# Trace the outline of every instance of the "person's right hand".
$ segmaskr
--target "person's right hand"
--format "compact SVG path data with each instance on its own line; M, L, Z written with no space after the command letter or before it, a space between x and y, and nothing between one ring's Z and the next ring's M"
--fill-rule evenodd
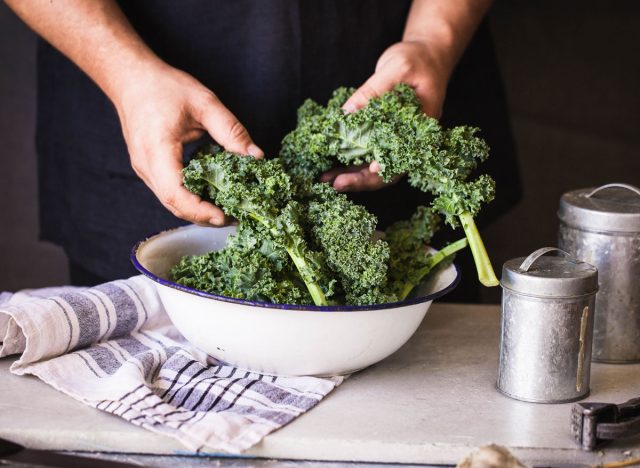
M151 69L147 67L139 73L129 72L126 83L119 85L120 93L113 99L118 113L129 152L132 166L136 173L154 193L161 203L176 216L195 223L221 226L227 222L222 210L185 189L182 183L182 156L183 144L195 140L207 132L226 150L259 158L265 154L254 144L246 129L212 92L193 77L164 63Z

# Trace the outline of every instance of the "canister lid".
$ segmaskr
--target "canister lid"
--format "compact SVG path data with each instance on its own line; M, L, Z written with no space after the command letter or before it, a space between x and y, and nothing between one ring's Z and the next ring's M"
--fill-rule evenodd
M534 252L527 257L515 258L506 262L503 267L501 283L502 287L523 294L541 297L575 297L595 293L598 288L597 269L592 265L577 259L561 249L550 247L545 247ZM557 251L562 256L543 256L551 251Z
M612 232L635 233L640 232L640 189L631 185L614 183L595 188L581 189L565 193L561 198L558 215L561 221L574 227L603 232Z

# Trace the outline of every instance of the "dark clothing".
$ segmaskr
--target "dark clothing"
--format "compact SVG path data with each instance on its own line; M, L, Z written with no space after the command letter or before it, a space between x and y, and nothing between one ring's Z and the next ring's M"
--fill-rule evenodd
M388 46L400 40L411 1L277 0L266 2L255 0L195 0L179 2L168 0L121 2L121 7L143 39L166 62L189 73L208 86L248 129L255 142L271 155L277 154L281 138L295 126L296 109L308 96L324 104L335 87L360 85L373 73L377 59ZM41 237L62 245L72 262L107 280L134 274L129 262L129 250L140 238L184 223L166 210L132 170L117 115L110 101L88 77L42 40L38 48L38 102L37 147L39 157ZM493 149L492 162L483 167L496 178L499 195L492 211L498 214L518 198L517 173L500 80L487 28L482 27L452 80L443 118L445 124L472 124L480 127ZM353 195L379 216L381 226L410 215L417 204L425 202L425 195L400 184L377 192Z
M79 264L69 260L68 264L70 283L75 286L85 286L89 287L98 285L109 281L110 280L95 274L87 270Z

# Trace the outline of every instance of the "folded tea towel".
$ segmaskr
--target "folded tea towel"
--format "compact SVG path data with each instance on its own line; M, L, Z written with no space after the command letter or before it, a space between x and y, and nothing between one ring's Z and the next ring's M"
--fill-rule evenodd
M281 427L311 408L342 381L341 377L326 378L300 377L287 378L264 375L223 364L188 344L171 324L151 282L142 275L89 288L66 287L24 291L13 294L0 294L0 357L21 353L10 369L17 375L33 374L57 389L86 404L121 417L127 421L155 432L173 437L195 452L240 452L259 442L265 435Z

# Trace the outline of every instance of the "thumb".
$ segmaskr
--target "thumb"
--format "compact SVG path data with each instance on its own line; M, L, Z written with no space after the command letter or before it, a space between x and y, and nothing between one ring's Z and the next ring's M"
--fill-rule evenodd
M376 72L352 94L342 107L347 113L352 113L366 106L370 99L380 96L385 92L391 90L395 84L386 78L382 73Z
M213 137L215 141L221 145L228 151L243 154L248 154L257 158L263 158L264 152L254 143L246 129L233 113L228 110L216 97L205 109L201 114L201 123L209 134Z

